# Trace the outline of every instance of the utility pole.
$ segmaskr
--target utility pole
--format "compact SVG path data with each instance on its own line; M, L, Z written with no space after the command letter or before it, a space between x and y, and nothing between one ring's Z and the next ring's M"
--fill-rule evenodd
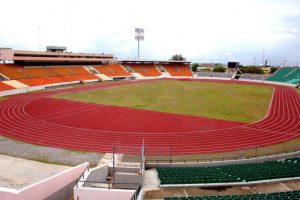
M39 39L38 43L39 49L40 52L41 50L41 29L42 28L38 27L38 33L39 37L38 35Z
M262 66L266 65L265 64L265 49L263 49L262 60Z

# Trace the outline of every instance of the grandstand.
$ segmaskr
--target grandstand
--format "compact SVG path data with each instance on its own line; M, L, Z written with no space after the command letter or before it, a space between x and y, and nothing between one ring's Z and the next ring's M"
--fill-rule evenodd
M296 191L280 192L266 194L262 194L242 195L234 195L214 196L203 196L185 197L168 197L163 199L166 200L273 200L277 199L284 200L296 200L300 199L300 191L298 190L294 190Z
M23 72L23 67L19 65L13 64L0 64L0 73L13 80L23 79L30 78L31 78L30 74L29 74L24 71Z
M166 64L162 64L163 68L166 69L166 70L170 75L175 76L192 76L192 73L190 68L189 65L177 64L168 65Z
M284 67L278 70L271 76L265 79L268 81L271 81L287 83L295 84L299 84L300 80L300 68L290 67Z
M133 71L142 75L143 76L160 76L161 74L157 68L156 68L154 64L127 64L127 66L129 66Z
M163 185L186 184L196 184L219 183L249 182L256 181L267 180L285 178L300 177L300 158L292 158L290 159L282 160L259 163L230 165L207 167L202 167L164 168L157 168L158 175L160 179L160 184Z
M15 88L11 86L6 84L5 83L0 81L0 91L2 91L14 89Z
M98 77L89 73L89 72L82 67L67 67L63 66L59 67L23 67L19 65L0 65L0 73L4 75L11 80L16 80L29 86L44 85L63 82L77 81L82 80L87 80L98 79Z
M261 81L267 78L269 75L263 74L245 74L247 73L243 74L240 78L240 79L245 80L261 80Z
M115 77L128 77L133 76L125 70L121 65L117 64L104 64L97 66L93 66L94 68L95 69L101 73L101 74L105 74L106 76Z
M9 80L14 80L16 84L13 85L23 85L28 87L45 85L47 87L59 84L71 84L82 81L98 81L99 78L104 81L116 79L142 79L145 77L160 77L164 72L173 76L192 76L189 65L189 62L185 61L135 61L127 60L113 61L113 55L109 54L94 54L74 53L64 52L65 48L55 47L51 47L49 51L45 52L24 51L0 48L0 60L14 64L0 64L0 81ZM20 87L7 87L2 86L2 91Z
M231 79L233 75L232 73L228 73L216 72L196 72L196 75L199 77L203 77L218 78L226 78Z

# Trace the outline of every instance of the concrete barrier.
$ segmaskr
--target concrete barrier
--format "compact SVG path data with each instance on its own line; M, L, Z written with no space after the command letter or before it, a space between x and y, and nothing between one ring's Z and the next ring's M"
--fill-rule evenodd
M50 199L64 200L68 200L70 198L69 197L66 199L59 196L60 193L58 191L66 188L63 188L71 183L76 181L89 165L89 163L87 162L82 164L62 172L58 174L48 178L26 187L19 190L15 190L4 188L0 188L0 199L3 200L38 200L45 199L55 193L57 194L56 198L55 196Z
M45 86L35 86L31 87L28 87L15 89L2 91L0 93L0 97L5 96L13 95L17 94L26 93L39 90L44 90L45 88Z

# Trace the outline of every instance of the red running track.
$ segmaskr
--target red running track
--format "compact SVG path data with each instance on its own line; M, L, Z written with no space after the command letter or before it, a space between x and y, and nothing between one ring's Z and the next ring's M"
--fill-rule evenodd
M109 123L108 120L105 129L81 127L75 127L68 123L68 116L62 117L63 123L59 119L55 120L55 114L51 113L47 114L33 109L29 109L32 103L37 102L48 99L47 96L58 93L69 92L91 89L107 88L125 84L138 84L146 81L132 81L130 82L118 82L111 84L68 89L64 90L43 92L13 96L5 100L0 102L0 134L19 140L42 145L86 151L111 152L113 145L139 147L145 140L146 154L165 154L169 153L167 149L171 146L173 154L191 154L229 151L273 144L292 139L300 135L300 97L293 88L278 86L274 86L274 92L267 116L259 121L249 124L236 124L236 126L228 125L229 128L221 128L206 130L194 130L186 131L179 129L179 131L174 130L162 131L160 133L154 123L150 125L155 127L146 130L138 129L124 129L119 130L112 127L108 131ZM134 150L124 148L122 153L135 153ZM221 82L226 83L255 84L234 81ZM94 104L87 104L86 111L94 106ZM75 107L73 112L80 112L81 108ZM76 117L77 121L85 120L84 118ZM40 103L40 109L43 109L41 102Z
M135 109L123 107L97 104L50 98L45 97L32 102L25 107L25 111L31 116L45 121L61 125L75 127L85 129L92 129L96 130L120 132L153 133L186 132L202 130L220 129L244 125L244 123L213 119L202 117L196 117L185 115L174 114L152 111L141 109Z

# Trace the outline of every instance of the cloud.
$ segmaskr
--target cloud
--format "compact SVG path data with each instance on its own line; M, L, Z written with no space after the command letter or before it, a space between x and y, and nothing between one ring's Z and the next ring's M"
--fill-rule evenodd
M147 59L168 59L174 54L181 54L192 61L223 62L230 60L236 60L244 64L252 64L255 56L259 62L262 53L262 49L266 49L266 55L273 65L278 65L283 59L287 59L289 64L295 64L299 58L299 52L300 2L296 0L199 0L166 0L162 1L156 0L149 1L145 0L112 0L108 1L100 0L46 0L42 1L34 0L5 0L1 2L2 9L0 13L1 22L0 33L0 46L5 46L20 49L38 50L39 44L39 27L43 49L47 45L60 45L67 46L70 51L77 52L112 53L118 58L133 58L137 56L137 43L134 39L134 27L141 27L145 29L145 41L141 41L141 57Z

